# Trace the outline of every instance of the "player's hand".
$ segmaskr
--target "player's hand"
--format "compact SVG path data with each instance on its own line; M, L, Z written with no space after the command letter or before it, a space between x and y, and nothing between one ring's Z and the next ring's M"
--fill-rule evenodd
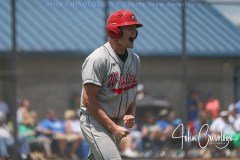
M126 115L123 117L124 125L128 128L132 128L135 122L135 117L131 115Z
M117 126L114 133L113 134L121 139L122 138L126 137L129 133L129 131L125 128L121 126Z

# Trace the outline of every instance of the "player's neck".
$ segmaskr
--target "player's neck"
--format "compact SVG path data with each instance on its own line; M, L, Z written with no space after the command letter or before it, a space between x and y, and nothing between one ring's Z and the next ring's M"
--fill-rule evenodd
M114 40L112 39L110 39L109 42L115 53L122 55L125 54L126 50L127 49L123 47L118 43Z

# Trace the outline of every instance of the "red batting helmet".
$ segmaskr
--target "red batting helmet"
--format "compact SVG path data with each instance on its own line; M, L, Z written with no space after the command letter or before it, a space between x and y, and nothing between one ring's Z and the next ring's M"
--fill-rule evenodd
M143 25L137 21L137 19L133 12L129 10L122 9L115 12L110 15L107 21L107 24L106 29L109 36L109 37L114 38L120 38L122 35L122 31L118 28L122 26L127 26L136 25L137 28L142 27Z

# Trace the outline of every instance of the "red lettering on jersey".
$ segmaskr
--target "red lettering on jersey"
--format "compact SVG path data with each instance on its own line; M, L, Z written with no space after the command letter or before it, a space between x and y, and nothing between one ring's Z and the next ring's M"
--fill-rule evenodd
M137 86L137 84L133 84L133 85L123 88L119 88L111 90L114 92L114 93L119 95L120 94L128 90Z
M109 75L108 83L108 87L114 89L110 89L116 94L120 94L128 90L137 86L137 78L136 74L132 74L131 71L129 74L128 72L126 76L124 76L120 77L120 74L118 72L114 72ZM119 84L120 88L115 88L119 82Z
M108 87L112 88L113 87L115 86L120 78L118 77L120 77L118 72L113 72L115 73L111 73L109 76L108 83Z

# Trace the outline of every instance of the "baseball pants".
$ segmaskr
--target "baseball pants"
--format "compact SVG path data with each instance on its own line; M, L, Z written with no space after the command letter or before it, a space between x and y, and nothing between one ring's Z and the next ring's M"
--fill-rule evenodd
M121 141L114 136L114 135L98 122L90 113L85 110L81 109L80 112L80 124L82 131L83 134L90 147L90 153L88 159L91 160L93 159L98 160L121 160L121 157L118 150L117 146L120 142Z

